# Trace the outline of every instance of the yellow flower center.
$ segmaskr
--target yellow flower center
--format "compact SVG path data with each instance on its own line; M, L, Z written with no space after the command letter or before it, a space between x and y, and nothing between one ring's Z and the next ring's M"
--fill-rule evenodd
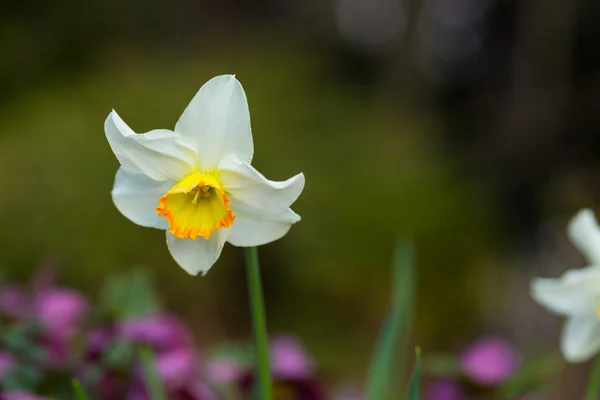
M168 231L180 239L190 238L195 240L199 235L208 240L215 229L232 226L235 216L228 206L229 199L221 187L219 181L211 175L199 173L195 173L188 176L178 183L159 199L160 203L155 211L160 216L164 216L169 224Z

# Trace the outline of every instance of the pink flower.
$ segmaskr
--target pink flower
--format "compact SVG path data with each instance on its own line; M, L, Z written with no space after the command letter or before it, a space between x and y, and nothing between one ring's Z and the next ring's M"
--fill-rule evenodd
M199 378L199 371L196 358L194 352L189 349L183 348L165 351L155 354L155 370L163 385L168 395L183 399L198 400L209 400L209 397L199 396L202 391L198 386ZM135 378L128 394L127 399L132 400L148 400L148 390L144 375L139 368L135 374Z
M37 316L40 320L50 336L60 340L66 340L71 338L77 331L79 323L87 310L87 304L84 298L80 294L73 290L58 288L43 289L34 296L34 310Z
M483 385L498 385L506 381L516 370L518 366L517 356L514 351L503 339L495 337L486 337L477 341L464 351L461 357L461 365L463 373L473 381Z
M314 367L313 362L310 358L304 351L301 344L297 339L287 336L281 336L271 340L271 367L274 375L280 379L302 379L312 375L314 371Z
M189 349L182 348L160 353L155 356L156 368L157 373L168 389L173 390L183 387L191 380L192 380L198 371L195 354Z
M107 349L109 345L115 336L114 332L109 328L101 328L91 331L87 336L86 351L88 357L94 359L102 355Z
M170 349L185 346L189 343L189 336L186 329L179 320L172 316L168 315L156 315L122 322L118 328L118 335L124 338L136 342L144 343L152 346L157 350Z
M243 377L246 372L247 368L235 359L226 357L218 357L207 362L204 368L207 377L209 381L219 384L227 384L237 382Z
M68 289L50 286L39 290L35 294L33 299L32 310L33 314L31 318L39 320L43 328L41 340L47 351L50 357L48 361L49 365L56 366L64 364L67 360L69 356L69 347L71 339L75 336L80 327L80 324L85 315L88 308L86 301L78 292Z
M77 330L78 324L87 311L87 304L82 295L73 290L58 287L53 285L53 274L48 269L42 269L32 279L33 296L17 285L7 284L0 286L0 312L14 318L26 320L40 320L45 332L55 339L65 340L71 337Z
M424 398L427 400L465 400L467 399L466 395L458 383L452 380L448 379L443 379L437 381L431 386L426 390Z
M29 393L23 392L8 392L0 394L0 400L52 400L44 397L40 397Z
M325 398L323 389L321 383L314 375L314 367L313 362L303 349L301 344L297 339L287 336L280 336L273 339L270 344L271 367L273 374L273 383L275 392L285 393L293 399L314 400L322 400ZM255 376L254 371L251 366L245 365L245 372L237 382L243 395L248 396L255 384Z

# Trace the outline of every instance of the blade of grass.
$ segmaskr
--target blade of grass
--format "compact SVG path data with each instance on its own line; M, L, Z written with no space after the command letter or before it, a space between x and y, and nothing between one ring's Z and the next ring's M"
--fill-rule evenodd
M391 307L375 347L367 380L366 395L366 400L380 400L388 398L391 384L400 381L402 376L402 368L398 366L398 360L404 360L405 345L410 327L415 277L412 242L398 241L395 248L395 254L393 264L393 283ZM399 396L401 388L394 388L394 397Z
M88 396L85 393L80 383L77 379L73 379L72 383L75 396L76 400L88 400Z
M415 364L411 376L407 397L407 400L420 400L420 381L421 359L421 350L418 346L415 351L416 355Z
M151 400L167 400L163 386L155 368L155 361L153 351L149 348L141 348L139 354L143 370L143 374L150 397Z
M589 378L585 395L584 400L597 400L600 396L600 356L597 356Z

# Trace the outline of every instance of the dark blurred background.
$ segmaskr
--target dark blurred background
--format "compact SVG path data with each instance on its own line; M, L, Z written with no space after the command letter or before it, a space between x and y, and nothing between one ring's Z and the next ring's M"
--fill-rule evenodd
M390 263L395 236L413 237L419 260L419 294L413 338L426 349L456 350L483 332L501 333L527 354L558 349L559 321L531 302L527 286L532 275L557 275L567 268L583 266L583 258L565 241L565 223L580 208L600 205L600 48L600 2L592 0L321 0L121 1L26 0L2 2L0 18L0 257L14 280L26 280L42 260L52 260L61 266L61 281L86 291L92 299L106 275L143 264L152 271L167 305L194 326L198 342L208 345L222 339L246 339L250 332L242 251L228 245L216 266L203 278L191 278L171 260L161 231L138 227L119 214L109 197L118 164L105 139L102 122L113 107L138 132L171 127L203 82L221 73L235 73L248 94L256 149L254 165L270 179L283 180L302 170L307 177L306 189L293 208L304 218L285 238L260 249L270 330L298 333L324 369L360 380L389 299Z

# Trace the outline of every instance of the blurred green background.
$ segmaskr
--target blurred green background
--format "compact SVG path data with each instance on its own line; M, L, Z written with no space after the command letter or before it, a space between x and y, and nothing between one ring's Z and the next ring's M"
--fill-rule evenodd
M102 123L113 107L136 132L172 127L201 84L217 74L236 73L249 98L255 146L254 165L270 179L281 180L303 171L307 178L305 191L293 207L303 218L284 239L260 248L270 331L299 334L324 369L360 380L389 300L391 253L396 236L415 239L419 266L419 292L413 341L424 348L456 350L483 332L500 332L527 352L557 348L558 321L528 300L527 284L531 275L554 275L584 262L563 236L565 223L578 208L598 205L600 166L600 63L598 50L600 6L594 1L439 0L215 1L22 1L2 5L0 25L0 257L14 280L26 280L43 260L51 260L61 267L61 281L86 291L93 299L106 275L140 265L150 268L167 305L193 325L199 342L208 345L224 339L247 339L250 331L242 250L227 245L220 260L205 278L190 278L170 257L161 231L138 227L119 214L109 197L118 164L105 139Z

